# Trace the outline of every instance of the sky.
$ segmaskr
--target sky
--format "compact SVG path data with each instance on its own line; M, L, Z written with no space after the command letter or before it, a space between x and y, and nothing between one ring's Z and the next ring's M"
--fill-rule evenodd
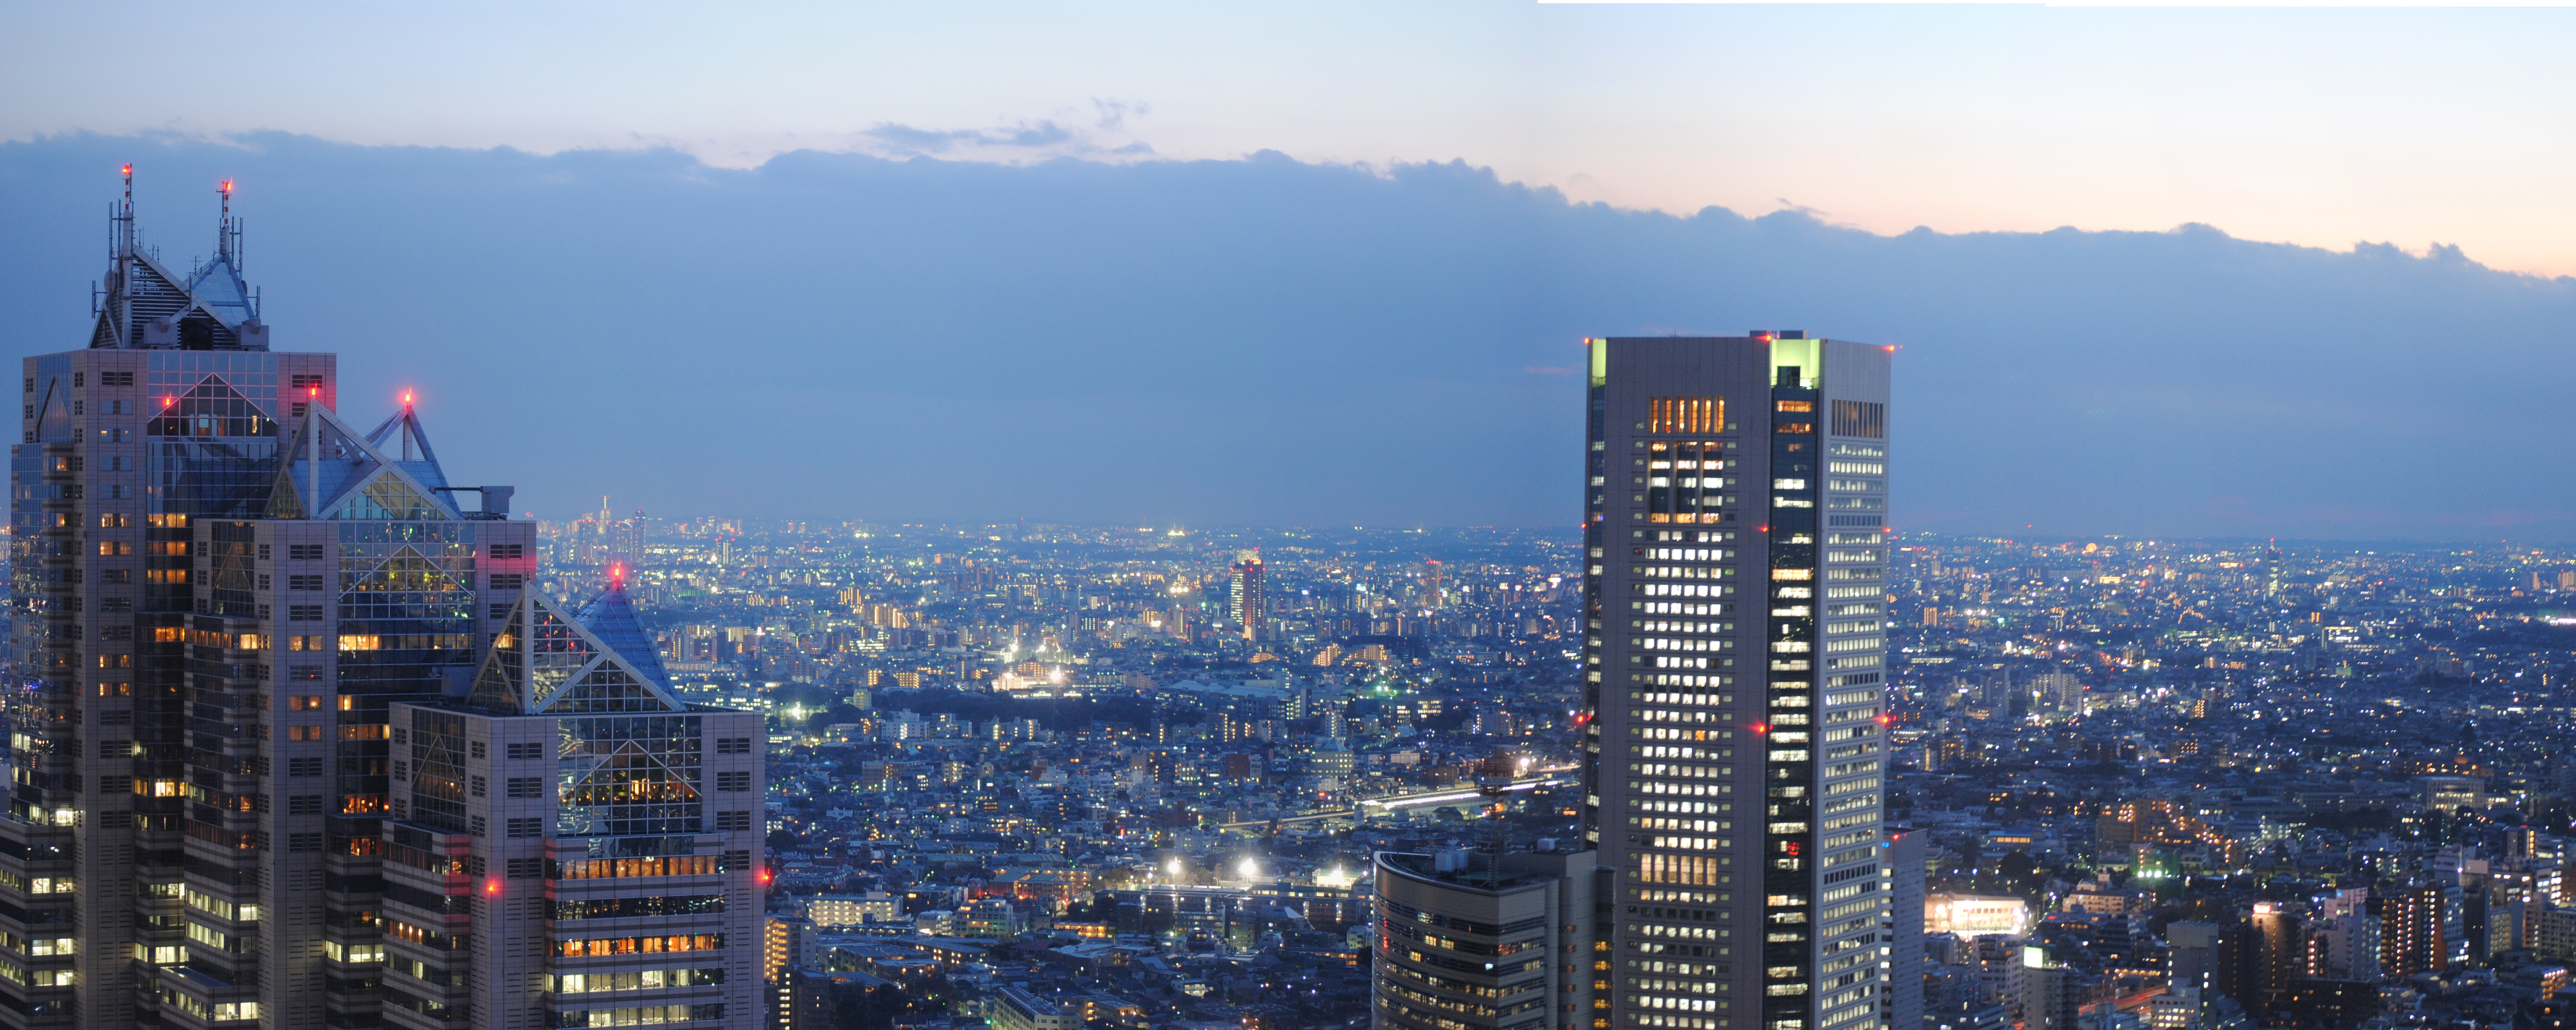
M1898 523L1943 531L2396 539L2575 539L2561 437L2576 266L2566 51L2576 13L2558 9L2210 9L2007 6L1406 4L548 8L253 5L224 11L140 3L107 24L90 10L17 5L0 18L0 310L20 355L80 340L118 163L137 162L145 238L181 260L211 244L215 180L234 176L278 348L341 351L348 411L413 387L455 480L517 483L522 507L547 515L594 508L601 493L660 514L1229 524L1546 525L1574 518L1582 336L1786 328L1898 346ZM108 40L136 74L95 73Z
M1230 159L1265 149L1331 164L1462 160L1581 199L1685 214L1713 204L1752 215L1791 206L1873 232L2163 228L2199 221L2245 238L2345 249L2359 241L2456 245L2489 266L2552 275L2576 273L2576 144L2566 112L2576 109L2576 8L2191 8L2012 5L1324 3L391 5L131 3L109 18L81 5L12 5L0 19L0 139L66 132L163 131L210 137L266 129L354 143L531 149L670 146L722 167L747 167L798 148L979 158Z

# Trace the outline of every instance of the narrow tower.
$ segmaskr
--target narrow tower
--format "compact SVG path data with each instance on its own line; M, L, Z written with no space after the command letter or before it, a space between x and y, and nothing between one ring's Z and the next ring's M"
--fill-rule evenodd
M1232 567L1228 615L1240 625L1243 639L1257 643L1265 638L1268 621L1264 577L1264 568L1259 552L1246 552L1243 560Z

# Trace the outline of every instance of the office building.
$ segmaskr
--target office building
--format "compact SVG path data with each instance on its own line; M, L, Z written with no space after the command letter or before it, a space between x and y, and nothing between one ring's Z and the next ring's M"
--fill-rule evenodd
M1264 592L1264 569L1259 553L1253 552L1232 567L1228 608L1228 616L1238 624L1245 639L1258 642L1264 638L1268 618Z
M890 923L900 920L904 914L902 899L882 892L873 892L863 895L819 895L805 901L805 917L818 927L842 927L872 923Z
M2082 971L2050 959L2044 947L2028 946L2023 949L2024 964L2021 1030L2076 1030L2085 991L2086 979Z
M1066 1011L1053 1002L1036 996L1019 987L1006 985L996 989L988 1000L989 1012L988 1023L992 1030L1081 1030L1084 1024L1080 1016Z
M2289 906L2278 902L2256 902L2249 923L2260 939L2259 972L2249 996L2237 999L2258 1022L2284 1010L2292 981L2310 976L2308 931L2300 915Z
M2168 925L2165 935L2169 948L2168 1000L2159 995L2155 1017L2160 1030L2167 1021L2182 1018L2175 1014L2176 1006L2190 1006L2190 1025L2197 1025L2204 1020L2209 1002L2221 994L2221 927L2210 922L2178 921Z
M277 352L240 267L240 235L228 212L212 256L184 276L135 242L130 179L88 348L24 360L22 439L13 452L14 791L0 837L0 901L27 914L5 944L29 975L0 978L0 1027L539 1027L652 1008L668 1022L749 1026L756 1018L757 835L730 832L697 791L759 776L760 754L716 741L759 739L758 716L681 710L620 592L613 589L575 618L526 588L535 564L533 523L507 520L509 487L452 487L409 401L365 433L339 417L335 355ZM710 953L686 964L572 955L613 926L640 942L648 925L665 943L683 928ZM631 744L611 724L647 719L655 742ZM706 759L658 754L704 736Z
M632 1020L750 1026L762 1008L760 794L763 721L759 714L686 705L674 698L619 583L574 613L532 590L493 611L506 617L463 697L402 700L391 706L397 795L386 833L385 895L388 1023L423 1027L407 1013L500 1028L530 1017L540 1026L623 1025ZM454 939L470 927L472 948Z
M836 1027L851 1025L871 1006L891 1007L901 1005L896 986L884 980L859 972L828 972L816 969L792 967L782 972L782 983L775 989L776 1013L771 1026L778 1030L831 1030Z
M1669 1027L1684 1030L1838 1030L1878 1023L1889 982L1882 793L1889 350L1786 332L1719 338L1617 338L1589 340L1586 620L1587 833L1616 877L1607 942L1614 967L1602 1028Z
M1375 1030L1494 1030L1500 1028L1575 1030L1594 1018L1597 982L1608 975L1606 954L1595 951L1596 853L1505 854L1457 850L1438 854L1379 853L1375 860L1376 928L1373 1013ZM1668 1011L1703 1010L1719 1003L1714 991Z
M2198 988L2170 982L2165 991L2149 998L2147 1024L2155 1030L2195 1030L2200 1024L2202 1004Z

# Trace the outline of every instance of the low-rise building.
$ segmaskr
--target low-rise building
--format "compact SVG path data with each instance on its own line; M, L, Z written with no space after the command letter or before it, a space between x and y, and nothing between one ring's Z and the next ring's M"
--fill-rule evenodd
M986 1009L987 1023L993 1030L1083 1030L1084 1018L1018 987L1001 986L990 995Z

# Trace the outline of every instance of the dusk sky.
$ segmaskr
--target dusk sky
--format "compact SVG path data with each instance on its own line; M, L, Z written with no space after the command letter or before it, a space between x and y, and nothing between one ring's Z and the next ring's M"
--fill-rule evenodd
M2576 246L2570 9L2071 8L2030 6L1365 4L820 7L376 8L141 4L117 9L15 7L0 21L0 304L20 355L77 345L119 162L139 164L144 234L182 262L212 240L214 180L233 175L279 348L340 350L350 399L416 384L453 475L524 483L521 504L546 515L618 497L669 515L1537 525L1574 521L1579 384L1566 377L1582 335L1786 329L1898 345L1896 522L1918 529L2401 538L2576 537L2559 420L2574 355Z

